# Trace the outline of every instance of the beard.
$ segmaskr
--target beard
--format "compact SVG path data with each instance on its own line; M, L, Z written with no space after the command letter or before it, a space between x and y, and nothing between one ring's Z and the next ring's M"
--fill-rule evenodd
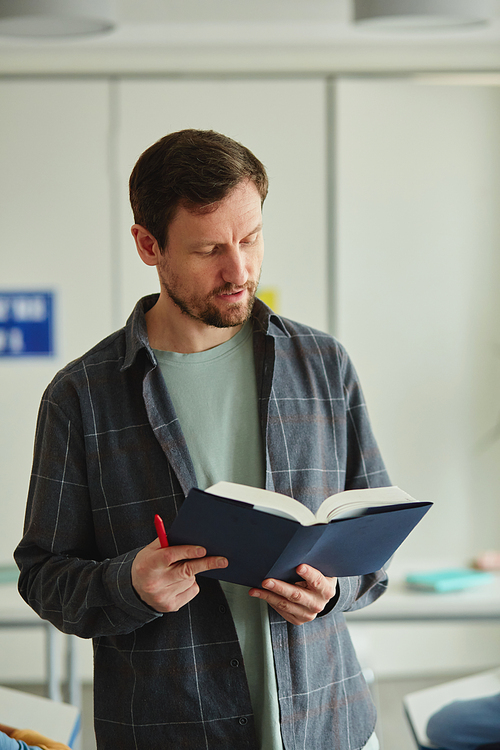
M191 318L212 327L219 328L235 327L244 324L250 317L255 301L259 280L249 281L241 288L229 283L214 290L206 296L197 295L184 290L176 277L169 274L170 278L168 282L162 268L159 272L161 286L182 313ZM247 301L226 304L224 311L220 309L214 299L219 295L234 293L243 289L248 289Z

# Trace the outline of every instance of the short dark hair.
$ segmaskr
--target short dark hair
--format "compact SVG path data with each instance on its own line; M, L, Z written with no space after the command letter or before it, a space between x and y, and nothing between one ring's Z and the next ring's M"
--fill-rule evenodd
M268 177L264 166L247 148L230 138L211 130L204 131L188 129L166 135L148 148L139 158L132 171L129 183L130 199L135 222L145 228L155 237L163 253L167 244L169 226L179 205L194 211L221 201L243 180L248 179L255 183L263 204L268 190Z

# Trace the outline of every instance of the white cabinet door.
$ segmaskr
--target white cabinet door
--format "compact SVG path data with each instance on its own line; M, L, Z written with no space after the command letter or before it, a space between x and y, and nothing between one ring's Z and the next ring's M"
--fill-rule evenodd
M55 295L55 355L51 356L0 357L0 482L2 518L2 544L0 548L0 562L11 562L13 550L20 538L31 463L36 414L43 390L58 369L110 332L111 328L108 173L108 86L106 82L75 80L2 80L0 84L0 202L1 247L0 252L0 291L50 291Z
M266 248L261 287L276 289L279 298L278 311L287 316L321 329L327 326L326 186L325 84L323 80L193 80L175 81L136 79L121 81L117 90L118 152L119 169L117 179L119 194L121 281L122 295L121 316L124 320L140 296L158 290L156 270L144 266L137 255L129 229L133 222L127 195L128 178L136 160L147 147L167 133L186 128L217 130L243 143L266 165L270 179L270 191L264 207L264 235Z
M497 498L500 479L500 294L500 224L498 220L500 189L500 88L487 86L427 85L409 80L340 80L336 91L337 301L337 333L350 352L359 371L373 423L392 480L421 500L433 500L435 505L396 554L388 572L392 581L405 572L464 564L483 549L500 547L500 505ZM370 665L379 676L479 671L499 662L498 626L456 624L451 625L426 623L370 625Z
M340 80L336 93L337 181L337 274L338 334L351 353L359 371L379 441L393 480L419 499L436 501L435 508L405 543L397 559L467 558L490 546L500 546L500 506L498 499L500 444L500 269L498 208L500 196L500 88L492 86L425 85L411 81L371 80Z

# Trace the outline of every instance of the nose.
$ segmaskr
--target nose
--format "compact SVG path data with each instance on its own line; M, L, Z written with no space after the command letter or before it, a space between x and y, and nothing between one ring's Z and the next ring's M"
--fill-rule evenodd
M224 282L232 284L236 286L244 286L248 280L249 275L244 254L238 245L230 247L224 255L224 261L222 269L222 275Z

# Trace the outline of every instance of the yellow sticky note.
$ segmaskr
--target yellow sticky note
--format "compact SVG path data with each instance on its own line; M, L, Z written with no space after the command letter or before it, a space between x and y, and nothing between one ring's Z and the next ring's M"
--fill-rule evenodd
M279 293L277 288L273 287L265 287L261 289L260 287L257 295L259 299L272 309L275 313L279 313Z

